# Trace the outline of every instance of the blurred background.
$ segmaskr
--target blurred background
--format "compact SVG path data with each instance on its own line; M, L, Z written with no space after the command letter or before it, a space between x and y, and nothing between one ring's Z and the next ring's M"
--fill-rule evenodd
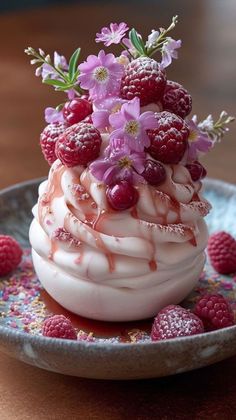
M167 27L173 15L179 14L179 23L172 35L175 39L182 39L183 45L179 53L179 58L167 70L168 78L175 80L184 85L193 96L193 111L202 119L210 113L216 118L223 109L236 116L236 0L169 0L103 1L23 0L0 0L0 94L1 102L0 125L0 188L25 180L47 175L48 165L44 160L39 148L39 135L45 125L44 118L44 109L48 106L54 106L60 103L60 93L55 93L52 88L41 84L41 79L34 76L35 69L29 63L29 57L24 54L24 49L29 46L40 47L51 54L55 50L68 58L78 46L82 47L82 60L90 53L97 53L102 46L94 42L96 32L111 22L126 21L131 28L133 26L146 37L152 29L156 29L161 26ZM208 168L208 176L236 183L235 159L236 155L236 123L232 123L230 132L226 137L204 160Z

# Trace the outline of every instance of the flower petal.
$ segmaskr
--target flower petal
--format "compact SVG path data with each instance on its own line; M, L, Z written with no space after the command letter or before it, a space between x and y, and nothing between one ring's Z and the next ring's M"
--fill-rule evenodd
M151 111L145 111L147 112L143 112L140 117L140 122L142 123L142 127L145 129L152 129L157 128L158 124L156 119L155 117L155 113Z
M97 159L91 163L89 167L93 176L95 176L98 180L103 181L104 175L106 171L110 168L111 164L109 160L105 159Z
M121 111L123 114L127 121L132 120L136 120L139 118L140 114L140 99L136 97L135 98L130 101L129 101L122 106Z
M116 128L114 129L123 128L126 121L122 113L121 112L117 112L112 114L109 116L109 121L112 127Z
M109 113L107 110L103 109L96 111L91 115L93 124L96 128L103 129L109 126Z

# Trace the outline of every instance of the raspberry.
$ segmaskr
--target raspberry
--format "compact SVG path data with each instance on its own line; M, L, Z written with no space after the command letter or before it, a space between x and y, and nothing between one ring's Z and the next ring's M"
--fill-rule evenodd
M89 115L92 113L92 107L91 103L87 100L82 98L75 98L70 101L66 102L63 109L63 115L68 125L72 125L79 122L83 120Z
M0 235L0 276L6 275L16 268L19 264L21 260L22 256L22 250L19 244L15 239L10 236L6 235Z
M50 124L46 126L40 136L40 143L42 151L44 157L51 166L53 163L57 158L55 152L55 146L58 139L59 135L63 133L67 127L67 124L60 122L56 122Z
M217 272L223 274L228 274L236 272L236 241L228 232L221 231L212 235L211 235L208 241L208 249L207 247L209 257L212 265Z
M194 312L202 321L206 330L210 331L234 325L234 315L232 310L227 300L220 294L207 294L200 298L195 307Z
M160 311L157 315L154 321L151 332L151 339L154 341L192 335L199 334L204 332L203 322L194 314L188 310L181 307L177 305L169 305Z
M199 180L205 177L207 173L205 168L202 166L200 162L196 161L195 161L191 163L186 165L186 167L188 170L190 174L192 179L194 182Z
M167 164L177 164L182 158L186 150L187 146L187 139L189 135L189 130L187 125L185 121L181 118L172 113L166 112L168 111L164 111L156 114L156 118L158 123L158 127L152 130L148 130L148 135L150 139L151 144L148 150L151 156L157 160Z
M173 81L167 81L162 101L163 109L174 113L182 118L185 118L191 112L192 108L192 99L190 95L185 88L178 83Z
M156 186L161 184L165 181L166 177L166 172L164 167L161 163L148 159L145 163L145 167L144 171L142 175L147 182L152 185L156 185Z
M107 188L107 198L110 205L114 210L125 210L133 206L137 203L138 199L138 193L134 186L127 181L123 180Z
M77 339L77 335L75 330L70 320L63 315L56 315L49 317L45 320L43 324L42 331L43 336L58 338L70 339L75 340Z
M146 105L153 102L157 102L162 96L165 88L166 82L166 78L165 74L161 69L158 63L154 60L148 57L139 57L128 64L125 69L125 73L122 79L121 84L121 97L124 99L130 100L135 97L139 97L141 106Z
M92 124L83 123L81 122L70 127L60 136L56 145L56 156L60 159L62 163L68 167L72 167L78 165L86 165L91 161L97 158L99 154L102 140L100 133Z

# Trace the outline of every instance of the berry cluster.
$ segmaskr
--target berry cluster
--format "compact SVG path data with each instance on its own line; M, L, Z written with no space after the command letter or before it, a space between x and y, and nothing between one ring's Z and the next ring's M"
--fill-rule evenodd
M229 303L221 294L204 294L197 302L192 312L177 305L170 305L162 309L157 315L154 320L151 333L151 339L155 341L185 336L193 335L234 325L234 315ZM236 241L231 235L223 231L210 236L208 246L208 253L213 266L219 273L226 274L236 272ZM4 276L17 268L21 260L22 254L22 249L15 239L6 235L0 235L0 276ZM77 336L76 332L70 320L62 315L55 315L45 320L42 327L42 334L47 337L62 338L76 340ZM137 190L131 185L124 180L114 186L110 186L107 193L107 198L111 205L116 210L122 210L126 207L127 191L129 192L128 199L129 206L133 206L137 200ZM93 340L85 336L85 341L91 341Z
M139 198L137 188L138 182L147 183L153 188L158 188L166 179L166 165L175 165L181 163L189 173L189 177L192 182L197 182L206 176L206 171L199 161L199 156L210 150L216 140L220 138L227 130L226 125L234 119L223 112L215 124L210 116L202 122L198 124L195 115L192 119L188 117L192 109L192 98L186 89L178 83L168 79L166 69L174 59L178 58L178 50L181 46L181 40L174 40L169 33L176 27L177 17L176 15L167 29L161 28L153 30L146 41L142 37L133 27L130 31L126 23L113 23L96 34L96 42L101 42L107 47L114 43L126 49L117 57L101 49L98 56L89 55L85 61L79 64L80 47L73 53L68 64L65 57L55 53L54 60L41 49L37 51L30 47L25 52L32 57L31 64L37 64L36 75L42 77L43 82L53 86L56 91L64 91L67 95L67 100L56 108L47 107L45 111L45 118L49 125L43 130L40 140L43 155L50 165L58 158L67 168L79 165L88 166L93 176L107 186L107 202L115 210L126 210L135 205ZM109 143L106 148L101 147L104 133L109 134ZM153 58L153 54L160 54L157 60ZM126 37L129 30L129 38Z
M151 339L154 341L169 339L179 337L190 336L227 327L234 325L234 316L233 311L228 301L220 294L206 294L199 298L193 310L193 312L178 305L170 305L162 309L157 315L154 320L151 333Z
M193 312L178 305L169 305L161 310L154 319L151 331L151 341L157 341L164 340L173 338L190 336L227 327L234 325L234 316L233 311L229 303L220 293L216 294L206 294L200 297L196 303ZM94 338L89 336L85 333L77 334L70 320L63 315L54 315L45 319L42 326L42 334L46 337L88 341L94 341Z

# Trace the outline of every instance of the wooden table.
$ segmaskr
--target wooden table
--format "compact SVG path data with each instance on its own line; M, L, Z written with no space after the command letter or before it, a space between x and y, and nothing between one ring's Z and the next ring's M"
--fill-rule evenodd
M235 53L236 37L235 23L236 15L235 0L199 0L195 2L165 0L157 2L152 1L115 3L107 2L80 2L76 4L4 15L0 16L1 57L0 62L0 95L1 99L0 138L0 187L47 174L48 168L42 157L39 147L39 134L44 125L43 112L45 106L56 105L60 99L49 87L40 86L40 80L34 77L33 72L23 51L28 46L41 47L50 52L56 49L68 56L79 44L83 49L83 59L89 53L99 51L99 46L92 41L96 31L111 21L125 21L147 35L150 29L167 25L173 15L178 13L180 22L175 33L176 38L181 37L183 41L180 57L168 71L168 77L183 83L193 96L194 110L201 118L211 113L216 117L223 108L236 114L236 57ZM207 368L173 377L146 381L114 382L96 381L67 377L30 367L1 354L0 359L0 420L31 419L155 419L236 419L236 357ZM236 147L236 124L232 125L230 135L205 158L209 176L236 183L235 157Z

